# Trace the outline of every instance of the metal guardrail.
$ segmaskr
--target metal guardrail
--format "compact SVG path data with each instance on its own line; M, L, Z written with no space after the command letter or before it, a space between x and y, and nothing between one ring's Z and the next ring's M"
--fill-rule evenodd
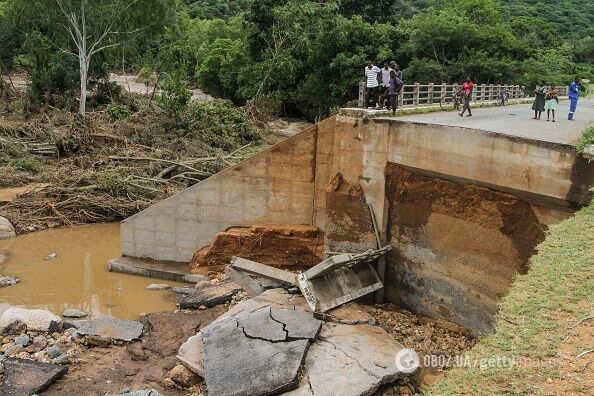
M399 96L399 107L404 107L406 108L439 105L442 97L451 95L463 86L459 84L422 84L416 83L411 85L404 85L401 90ZM519 99L526 98L529 94L524 86L516 85L510 85L483 84L476 85L472 95L473 102L490 102L499 100L500 93L505 89L509 90L509 95L508 99ZM358 107L363 109L366 95L366 84L364 81L359 83L359 94ZM556 89L560 96L564 96L568 94L568 87L557 87Z

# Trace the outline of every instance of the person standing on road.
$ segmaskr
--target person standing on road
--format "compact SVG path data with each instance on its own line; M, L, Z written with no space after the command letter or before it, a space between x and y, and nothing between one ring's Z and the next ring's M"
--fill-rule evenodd
M366 79L366 89L365 108L368 108L370 101L374 108L378 99L378 91L379 87L378 78L378 73L382 72L377 66L373 65L373 61L369 60L366 67L364 71Z
M538 81L538 82L534 91L535 97L532 107L533 112L534 110L534 115L533 120L540 120L542 112L545 110L545 104L546 88L543 81Z
M474 88L474 84L469 76L466 80L462 87L463 105L463 109L459 116L463 117L467 109L468 111L468 117L472 116L470 105Z
M385 105L386 100L388 97L388 91L390 86L391 70L388 62L384 62L384 66L381 70L381 80L382 78L380 89L380 99L379 108L381 111ZM388 101L387 109L390 110L390 105Z
M569 87L569 92L570 108L568 116L568 120L573 121L577 106L580 94L581 86L581 82L580 78L576 77Z
M392 110L392 114L394 115L398 107L398 101L399 91L403 83L400 79L396 77L396 74L394 70L390 70L389 87L385 94L380 98L381 104L388 96L389 100L389 106L388 108Z
M545 97L545 108L547 112L547 121L550 121L550 116L552 112L552 122L555 122L555 111L556 107L559 102L558 95L554 85L551 85Z

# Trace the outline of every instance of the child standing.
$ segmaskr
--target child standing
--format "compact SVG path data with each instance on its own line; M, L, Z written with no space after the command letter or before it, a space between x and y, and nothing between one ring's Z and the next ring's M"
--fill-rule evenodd
M552 122L555 122L555 111L556 107L559 102L558 95L554 85L551 85L545 97L545 108L547 112L547 121L550 121L550 116L552 112Z

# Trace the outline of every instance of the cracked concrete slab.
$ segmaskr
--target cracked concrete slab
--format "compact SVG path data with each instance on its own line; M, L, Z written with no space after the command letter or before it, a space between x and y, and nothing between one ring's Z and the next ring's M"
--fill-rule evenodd
M263 307L269 307L273 309L296 309L309 312L310 310L306 300L303 296L292 294L283 289L270 289L256 297L242 301L233 307L226 313L217 319L217 321L230 317L238 317L246 313L253 312L262 308Z
M283 323L285 332L287 333L288 339L304 339L315 340L319 334L322 323L322 321L315 319L312 313L294 309L271 309L270 314L273 320Z
M351 325L360 324L366 324L375 325L376 321L374 317L367 313L359 304L352 302L349 303L328 311L324 316L324 319L331 322Z
M0 394L6 396L27 396L40 393L45 390L68 371L66 366L57 365L21 359L8 359L3 362L4 366L4 382L0 388Z
M288 338L288 334L284 327L283 323L274 319L271 315L271 311L270 307L265 307L249 314L241 316L237 318L238 326L243 329L244 332L247 337L262 339L268 341L275 342L286 341Z
M236 318L230 317L221 321L215 322L201 330L204 347L203 359L206 382L209 396L234 396L273 395L296 388L298 384L298 375L308 344L309 340L301 340L281 342L273 342L260 338L247 337ZM246 316L254 315L259 317L260 313L251 313Z
M308 382L300 384L299 391L306 395L310 390L313 394L324 395L359 396L372 395L382 385L394 382L402 375L395 365L395 356L403 347L381 328L365 324L351 325L324 323L318 340L311 345L305 360L305 370L308 376Z

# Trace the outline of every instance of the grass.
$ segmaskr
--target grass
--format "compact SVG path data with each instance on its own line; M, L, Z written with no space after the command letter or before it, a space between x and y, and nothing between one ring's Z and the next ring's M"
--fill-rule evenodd
M593 320L581 320L594 315L594 203L578 212L571 218L550 228L546 240L538 247L538 254L531 259L531 268L527 274L518 277L508 295L502 299L495 333L481 340L467 355L470 362L485 362L488 358L504 357L513 358L516 363L512 368L496 364L492 367L481 367L477 364L454 369L446 374L445 378L427 393L433 395L456 395L460 394L495 395L552 394L587 394L588 385L583 373L575 373L568 367L573 364L583 363L585 359L576 359L577 355L586 348L594 348L592 334ZM570 346L566 341L571 333L573 342ZM564 389L553 390L558 385Z
M576 146L576 150L578 154L582 155L585 149L588 145L593 145L594 143L594 124L589 124L584 130Z

